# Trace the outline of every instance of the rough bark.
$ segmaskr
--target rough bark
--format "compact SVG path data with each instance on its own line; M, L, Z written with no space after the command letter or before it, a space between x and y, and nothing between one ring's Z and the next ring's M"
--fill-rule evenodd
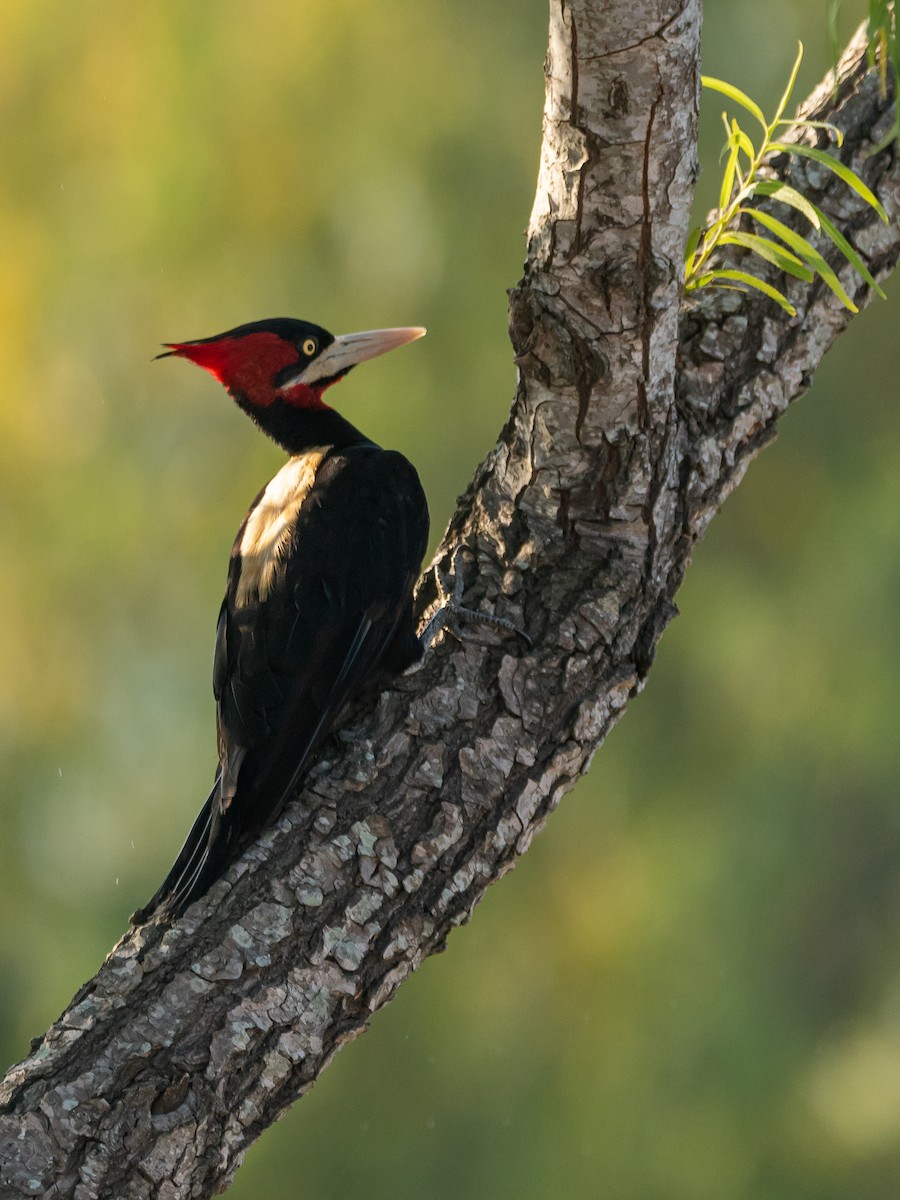
M446 636L423 664L333 738L300 799L209 895L172 928L146 927L128 933L24 1062L11 1069L0 1092L0 1196L208 1197L228 1181L248 1144L310 1086L335 1053L469 914L488 885L508 870L579 775L646 677L694 543L850 317L824 286L796 284L790 292L799 314L790 320L770 302L711 291L680 307L680 267L694 175L701 0L552 0L543 150L524 278L511 297L511 334L520 373L510 420L461 501L438 556L445 564L461 545L467 605L512 618L534 643L479 625L462 641ZM861 252L877 278L891 271L900 250L900 171L894 150L865 158L891 123L891 101L881 97L858 37L842 61L837 92L824 85L806 104L845 132L843 156L875 187L891 218L887 226L823 171L801 180ZM869 296L847 269L841 281L861 305ZM433 576L425 577L420 596L423 611L435 597ZM772 169L785 176L798 169L777 161Z

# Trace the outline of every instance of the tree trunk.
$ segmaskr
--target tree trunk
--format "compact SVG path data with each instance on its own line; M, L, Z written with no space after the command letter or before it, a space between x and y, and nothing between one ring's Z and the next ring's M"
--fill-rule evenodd
M436 559L447 568L460 546L466 605L512 619L533 642L482 624L440 642L423 664L332 738L299 799L208 895L174 926L132 930L0 1090L0 1196L205 1198L227 1184L247 1146L313 1083L336 1051L470 913L487 886L513 865L643 684L695 542L851 316L823 284L791 281L792 320L768 300L714 290L681 302L682 263L696 163L695 135L699 72L700 0L551 0L544 139L524 277L511 296L510 323L519 375L510 419L461 501ZM817 200L880 279L893 268L900 248L900 176L895 149L865 157L891 126L893 106L867 68L859 34L842 59L836 91L828 81L805 104L805 114L834 121L846 136L842 154L877 192L891 219L887 225L829 174L776 160L772 168ZM870 296L848 268L841 282L861 306ZM437 595L431 573L419 591L423 613Z

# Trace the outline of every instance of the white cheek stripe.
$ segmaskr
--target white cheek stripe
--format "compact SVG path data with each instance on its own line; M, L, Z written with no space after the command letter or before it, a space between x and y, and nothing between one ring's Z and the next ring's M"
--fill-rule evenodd
M239 546L241 565L235 600L236 606L240 608L256 599L264 601L271 590L276 569L288 546L292 529L298 513L314 482L316 473L327 451L328 447L315 447L303 454L290 459L268 484L262 497L248 517Z

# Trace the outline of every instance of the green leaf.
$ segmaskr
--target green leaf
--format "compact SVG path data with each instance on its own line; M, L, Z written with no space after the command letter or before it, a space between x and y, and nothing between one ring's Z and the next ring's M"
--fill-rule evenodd
M869 0L869 15L867 25L867 36L870 42L875 41L879 33L889 25L890 18L888 10L888 0Z
M897 139L900 139L900 108L898 108L898 115L897 120L885 137L870 150L865 155L866 159L872 158L877 156Z
M736 282L760 292L774 300L787 312L792 316L796 316L796 309L779 290L764 281L744 272L735 270L726 269L709 272L711 279L722 279Z
M732 129L730 137L734 139L738 142L740 149L748 159L751 164L757 155L752 141L746 133L739 125L736 119L732 119L731 125Z
M868 285L883 299L887 299L886 294L875 279L858 253L855 249L822 211L817 209L821 227L823 231L832 241Z
M803 237L766 212L751 208L740 209L774 233L811 266L838 298L844 306L854 313L859 309L844 290L834 271L817 250Z
M819 227L818 209L799 192L789 185L777 180L760 180L752 186L751 194L765 196L771 196L802 213L817 230Z
M839 15L841 0L829 0L827 18L833 72L835 90L837 85L837 70L839 58Z
M748 158L748 167L752 167L756 157L756 152L751 140L734 119L729 122L728 114L724 111L721 115L726 132L726 141L719 154L719 163L732 152L735 146ZM735 166L736 173L742 179L739 160Z
M685 249L685 276L687 281L690 277L693 267L697 249L703 232L703 227L699 226L691 231Z
M900 24L894 11L893 17L887 0L870 0L867 34L868 40L868 59L870 68L874 65L877 47L882 97L885 95L887 69L890 64L895 84L895 92L900 93ZM890 132L866 157L872 157L880 152L896 139L900 139L900 106L898 106L896 119Z
M777 124L803 128L822 129L833 135L838 148L842 147L844 140L844 136L841 130L836 126L830 122L804 119L780 119Z
M812 270L805 266L801 259L788 250L769 239L740 231L726 232L720 240L720 244L733 244L741 246L755 253L787 273L806 282L811 282L814 276Z
M885 223L889 220L883 207L874 194L854 171L827 153L809 146L772 142L769 147L770 151L792 154L812 159L822 164L834 173L874 209Z
M732 135L729 139L730 153L724 170L720 188L718 209L722 211L727 208L731 195L735 177L740 144L738 139Z
M747 288L733 284L717 281L715 286L716 286L722 290L730 290L742 294L747 294Z
M713 77L707 76L700 76L703 86L726 96L749 112L760 124L767 134L769 129L762 112L758 105L753 101L742 91L733 85Z
M771 127L773 127L779 123L792 93L803 57L803 46L802 42L798 42L798 51L787 86L777 108Z

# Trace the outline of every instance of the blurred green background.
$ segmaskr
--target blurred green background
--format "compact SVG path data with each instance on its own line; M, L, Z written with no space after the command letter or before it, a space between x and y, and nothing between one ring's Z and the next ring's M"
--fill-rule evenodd
M196 0L127 6L108 0L4 0L0 8L0 379L0 748L0 1058L9 1063L60 1012L161 878L205 793L214 755L210 651L230 543L248 502L281 459L207 377L176 362L149 363L160 341L204 336L261 316L301 315L337 330L425 323L428 341L359 371L339 395L352 420L416 460L430 496L436 534L502 423L514 387L504 291L519 278L538 159L546 17L544 0L305 0ZM460 1197L646 1200L894 1200L900 1168L900 693L899 286L857 321L698 550L648 688L516 872L493 891L447 954L429 962L310 1094L248 1154L233 1196L456 1200ZM824 0L716 0L707 4L703 66L771 105L786 78L800 35L808 46L798 96L828 67ZM719 103L707 99L701 207L714 196ZM864 6L844 3L846 35Z

